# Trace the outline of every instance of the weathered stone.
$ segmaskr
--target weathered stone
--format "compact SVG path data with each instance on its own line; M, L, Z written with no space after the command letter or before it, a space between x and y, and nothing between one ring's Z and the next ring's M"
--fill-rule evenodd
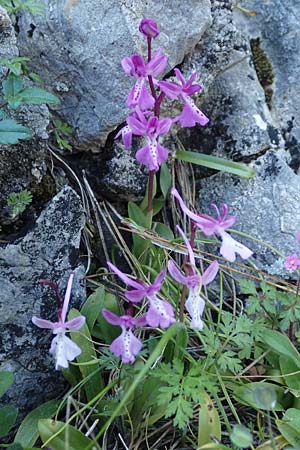
M138 31L139 22L144 17L151 17L158 22L161 33L154 43L154 48L163 47L169 58L169 69L181 62L186 54L190 52L199 40L211 21L209 0L164 1L153 0L146 2L139 0L109 1L101 0L65 1L61 0L54 2L45 0L45 15L33 17L25 14L18 23L20 29L18 44L21 52L32 58L32 65L45 81L48 87L56 88L62 100L61 105L57 107L57 112L76 130L78 142L96 150L99 144L104 143L108 133L124 120L126 116L125 99L134 81L123 72L120 62L123 57L145 50L146 41Z
M1 370L13 371L16 376L15 382L2 401L8 403L12 402L19 407L22 413L30 410L45 401L55 397L64 386L63 378L59 373L54 371L53 361L49 354L51 335L49 331L39 329L32 324L31 319L33 315L54 320L56 316L56 303L53 291L39 283L39 279L48 279L59 284L60 288L64 292L69 275L72 269L78 265L80 236L85 222L83 209L78 195L69 187L64 187L41 214L32 230L19 242L2 247L0 254L0 278L1 292L0 331L1 341L0 358ZM72 293L72 305L80 305L84 298L85 291L82 281L84 275L83 266L78 266L75 271L75 281Z
M265 101L264 91L258 80L252 61L252 56L249 39L238 28L233 19L232 5L228 1L220 0L212 0L212 25L204 34L201 41L183 65L183 71L188 75L194 70L198 70L204 90L199 99L203 98L201 108L210 119L209 124L204 128L200 126L186 130L182 130L179 135L186 148L222 156L239 159L245 156L255 156L267 145L273 143L277 145L281 137L274 129L276 124L269 111Z
M200 206L202 212L213 214L209 206L212 202L220 205L223 201L229 205L229 215L237 215L237 220L234 228L265 242L274 247L285 255L297 252L298 248L295 237L296 231L300 229L300 216L296 213L299 209L300 195L299 187L300 183L299 176L295 174L286 161L286 152L282 150L278 152L270 151L256 160L253 166L256 172L256 176L250 180L243 179L223 173L201 181ZM255 262L261 268L269 272L282 276L288 276L288 272L283 267L283 259L269 249L249 239L232 234L236 238L247 245L255 252L254 256Z
M279 0L248 0L243 2L243 6L256 11L257 15L253 17L236 10L235 15L236 22L248 39L259 40L260 47L265 53L272 68L273 76L273 82L269 87L273 92L270 106L272 115L283 135L285 142L285 147L290 153L292 157L292 166L297 171L300 166L300 151L299 147L300 137L300 98L299 81L300 59L300 39L299 28L300 4L298 0L287 0L283 2ZM258 69L266 72L266 63Z

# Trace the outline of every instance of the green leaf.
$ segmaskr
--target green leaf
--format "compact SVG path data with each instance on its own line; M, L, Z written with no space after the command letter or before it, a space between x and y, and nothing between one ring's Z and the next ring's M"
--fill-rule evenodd
M18 443L14 443L10 445L7 449L8 450L23 450L23 447ZM25 449L28 450L33 450L31 449Z
M0 396L1 398L4 394L10 387L13 383L14 379L14 375L13 372L5 371L1 371L0 374Z
M300 390L300 386L299 367L295 364L293 360L285 356L281 355L279 359L280 369L281 369L281 373L284 377L284 380L287 386L291 389ZM294 373L294 375L288 375L292 373Z
M4 406L0 408L0 437L3 437L7 435L10 430L14 425L18 414L18 409L14 406L9 406Z
M38 431L43 443L47 442L52 436L56 435L49 443L46 447L55 450L84 450L88 445L92 445L92 441L88 438L82 433L72 426L68 425L63 432L59 433L65 424L63 422L46 419L47 420L39 420L38 425ZM55 434L60 433L57 435Z
M284 388L271 383L263 382L254 382L252 383L248 383L244 385L238 386L234 386L233 391L234 397L240 402L244 404L249 405L257 409L268 410L280 411L284 409L285 403L288 402L290 397L285 392Z
M9 106L15 109L22 103L22 101L19 94L22 89L23 85L21 78L11 73L2 83L4 98L9 104Z
M86 317L86 322L90 332L91 333L99 315L101 310L103 306L103 301L105 294L105 289L103 285L96 289L94 293L89 296L83 305L81 309L81 314Z
M97 357L93 342L86 322L81 328L79 332L70 331L70 334L73 341L79 346L82 351L80 355L76 358L78 363L83 363L91 361L93 359L97 359ZM80 365L79 368L83 378L89 377L84 386L86 394L88 401L94 398L103 388L102 379L99 372L95 372L95 365ZM68 315L68 320L72 319L79 316L81 314L77 310L72 308Z
M158 235L159 236L167 240L174 240L174 236L173 232L168 226L163 223L156 222L153 224L153 228L154 230Z
M27 139L32 137L32 133L28 128L18 124L15 120L11 119L8 119L0 121L0 144L17 144L19 141L19 139Z
M137 205L133 202L129 202L128 205L128 214L129 218L135 222L138 225L145 227L147 226L147 222L146 215L142 209Z
M251 433L248 428L243 425L239 424L235 424L233 428L230 438L232 443L239 448L247 448L251 446L253 442L253 437Z
M246 294L250 294L254 296L258 295L257 294L256 286L254 281L247 279L241 279L240 278L239 283L242 293Z
M300 368L300 355L288 337L284 334L274 330L265 329L260 333L261 341L263 342L268 346L275 352L280 355L286 356L293 360L293 361L298 368Z
M162 193L165 199L167 197L169 190L172 184L172 180L170 172L168 167L166 163L164 163L161 165L160 172L160 186Z
M28 87L21 91L19 94L23 103L30 104L58 104L60 103L60 99L56 96L40 88L32 87Z
M209 395L204 392L203 395L205 401L199 405L198 433L198 447L206 444L213 443L215 438L221 441L221 425L220 418L218 412L213 403Z
M24 448L28 447L32 447L35 443L39 436L38 429L38 421L41 419L49 419L53 417L56 411L60 404L60 400L52 400L40 405L29 413L24 419L18 429L17 433L13 442L21 444Z
M275 420L278 429L282 435L289 443L290 444L299 448L300 444L300 431L296 429L288 423L282 420Z
M181 150L177 150L176 155L177 159L199 165L216 170L230 173L246 178L252 178L255 174L253 168L247 166L247 165L228 160L210 155L194 152Z

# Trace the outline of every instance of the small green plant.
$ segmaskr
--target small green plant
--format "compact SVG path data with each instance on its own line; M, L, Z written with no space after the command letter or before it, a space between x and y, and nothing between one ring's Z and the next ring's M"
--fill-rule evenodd
M26 1L18 0L0 0L0 6L4 7L10 15L11 14L16 14L20 12L21 11L28 11L30 14L35 15L39 15L43 14L45 7L45 5L41 2L34 0L24 0Z
M1 110L0 117L0 144L17 144L19 140L31 138L32 136L30 129L20 124L15 120L6 117L11 109L16 110L22 105L32 104L36 105L47 104L57 104L60 102L59 98L43 89L39 87L31 86L24 86L25 79L40 83L41 81L38 75L30 71L27 65L29 58L24 57L0 58L0 66L7 68L7 73L5 78L2 82L2 93L0 93L0 98L2 97L4 109Z
M11 216L14 218L23 213L28 205L30 205L32 201L32 196L31 192L27 190L24 190L18 193L14 192L10 194L7 200L7 204L11 207Z
M72 135L73 131L73 128L65 122L62 121L58 119L54 119L56 120L53 120L54 128L54 134L56 141L57 144L60 149L65 149L71 151L72 151L72 146L70 143L68 138Z

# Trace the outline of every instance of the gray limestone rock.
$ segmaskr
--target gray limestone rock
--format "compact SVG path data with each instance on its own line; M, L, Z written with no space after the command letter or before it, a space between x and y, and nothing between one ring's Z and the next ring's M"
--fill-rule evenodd
M210 119L209 124L204 128L199 126L187 130L183 130L178 134L186 148L216 155L238 159L248 156L255 156L266 146L272 143L279 144L280 136L274 129L276 123L272 117L265 101L265 95L252 62L252 56L249 39L239 28L235 22L231 2L220 0L212 0L212 25L204 34L201 41L183 65L183 70L187 75L198 69L200 83L205 88L200 96L199 106Z
M269 151L264 155L258 158L253 165L256 175L253 179L247 180L226 174L219 174L201 181L201 186L199 198L201 211L206 213L213 214L213 210L209 206L212 202L220 205L224 202L229 205L229 215L237 215L236 224L232 227L265 242L274 247L285 256L298 251L298 245L295 238L296 231L300 229L300 217L297 213L300 203L299 176L295 174L286 161L286 153L282 150L277 152ZM258 266L270 273L287 277L288 273L283 267L283 259L269 249L255 242L240 236L233 234L231 235L245 244L255 252L254 259Z
M267 59L273 75L273 81L266 66L266 61L260 61L258 69L261 74L262 82L267 84L271 97L271 112L273 119L277 122L285 140L285 147L290 153L292 157L292 165L295 170L299 170L300 162L300 97L299 82L300 60L300 37L299 28L300 4L298 0L249 0L245 0L242 5L256 11L257 15L253 17L236 10L235 15L235 21L243 32L248 38L259 44Z
M32 65L45 81L48 87L56 90L63 101L56 111L76 130L78 143L97 150L99 144L103 144L109 132L124 120L127 113L125 105L126 96L133 83L132 79L123 72L120 62L123 57L145 50L146 41L137 29L142 17L150 17L157 20L161 33L154 42L154 48L164 47L169 59L169 69L180 63L199 41L204 32L211 23L210 0L168 0L164 2L153 0L146 2L139 0L114 0L52 1L45 0L45 15L33 17L25 15L17 22L20 29L18 37L18 45L22 53L32 57Z
M83 266L78 266L79 258L79 246L81 234L85 221L83 209L78 195L69 187L64 187L41 214L32 230L23 238L14 244L0 247L0 282L1 290L0 313L0 334L1 338L0 355L1 370L13 371L16 375L15 382L2 400L6 403L12 403L20 408L21 413L28 411L45 401L55 397L63 389L64 383L63 379L59 372L55 372L53 361L49 354L51 335L49 331L39 329L32 324L31 319L33 315L53 320L56 316L56 303L53 291L39 283L39 279L48 279L59 284L63 294L70 273L75 267L75 281L72 293L72 305L80 305L84 299L85 289L82 280L84 273Z

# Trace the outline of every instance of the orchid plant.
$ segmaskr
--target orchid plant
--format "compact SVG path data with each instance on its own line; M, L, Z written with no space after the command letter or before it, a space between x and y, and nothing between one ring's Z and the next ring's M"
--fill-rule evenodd
M73 280L74 278L74 273L71 273L68 282L63 304L61 306L61 299L57 285L47 280L42 280L41 282L51 287L56 292L57 308L57 312L58 320L55 322L33 316L32 323L40 328L52 330L52 333L56 335L53 339L51 344L50 351L55 360L55 366L56 370L69 367L69 361L73 361L76 357L80 355L81 351L78 345L65 335L67 331L79 331L85 322L85 316L79 316L71 320L66 321L66 317L69 305Z

